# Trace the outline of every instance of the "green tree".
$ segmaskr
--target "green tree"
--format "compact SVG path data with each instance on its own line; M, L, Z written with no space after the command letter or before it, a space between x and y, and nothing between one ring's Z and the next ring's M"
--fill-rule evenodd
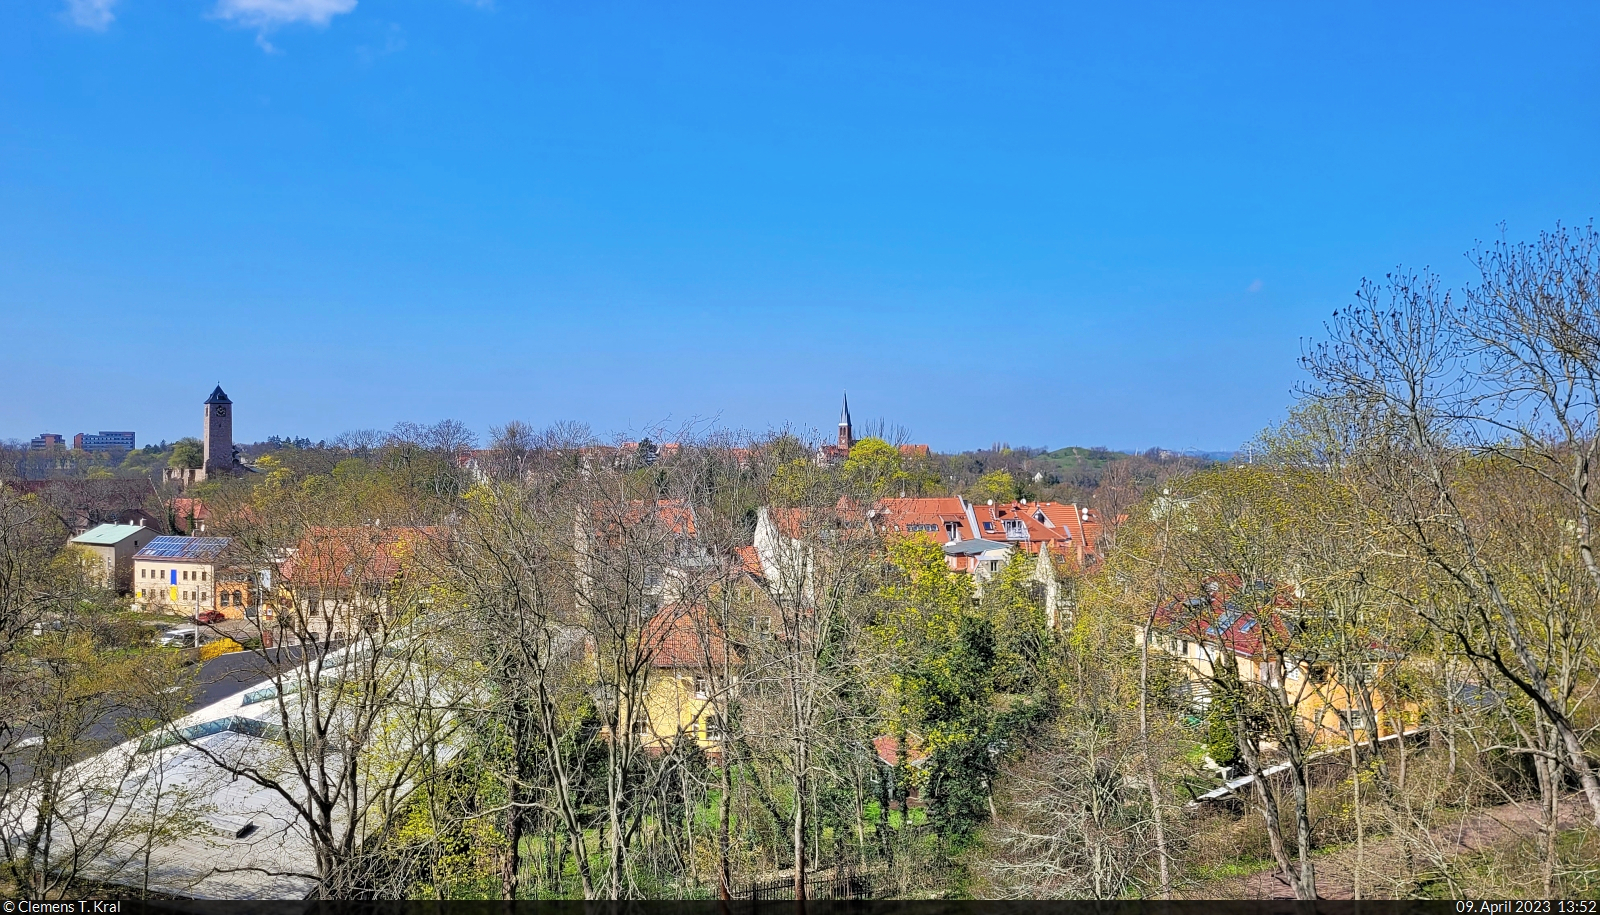
M999 768L1008 752L1024 741L1046 714L1051 703L1039 696L1021 701L997 702L997 693L1026 684L1024 656L1038 657L1027 637L998 636L994 621L982 606L974 606L972 578L948 570L941 548L925 536L900 538L890 546L889 561L898 578L882 592L888 606L873 630L884 653L889 680L885 693L895 705L890 716L900 734L920 733L930 757L918 776L929 810L943 834L962 839L990 815L989 797ZM990 608L1010 623L1024 621L1029 614L1020 606L1027 601L1014 582Z
M1035 595L1038 585L1031 579L1032 557L1019 553L1003 566L999 573L986 583L979 608L995 634L995 688L1004 693L1028 693L1036 686L1040 672L1048 657L1050 635L1041 602Z
M187 437L179 440L173 444L172 453L168 460L168 466L174 469L197 469L203 466L204 454L202 441L192 437Z
M899 450L884 440L877 438L864 438L854 443L842 467L845 477L861 491L879 496L895 494L906 479Z
M997 470L983 475L973 485L968 494L969 501L980 503L992 500L999 502L1013 502L1018 496L1019 490L1017 481L1009 471Z

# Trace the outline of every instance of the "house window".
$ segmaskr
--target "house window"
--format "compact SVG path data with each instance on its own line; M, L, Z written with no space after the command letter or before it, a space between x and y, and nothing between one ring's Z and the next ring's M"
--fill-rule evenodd
M1337 711L1342 723L1350 731L1373 731L1371 718L1363 709L1342 709Z
M715 714L707 715L706 722L706 739L709 741L721 741L724 737L725 731L719 716Z
M220 606L226 607L230 605L230 595L228 591L220 592Z
M988 560L988 568L990 572L994 572L998 571L1000 564L999 560Z
M642 716L634 722L633 729L634 739L641 743L645 743L649 741L652 736L648 719L646 716Z
M244 604L241 590L234 590L232 593L233 602L234 606L243 606Z
M704 676L696 676L694 679L694 693L696 698L703 699L709 695L709 687L707 678Z
M756 640L763 642L772 640L771 621L770 617L762 616L757 616L753 620Z
M204 581L208 580L208 571L201 571L201 580Z

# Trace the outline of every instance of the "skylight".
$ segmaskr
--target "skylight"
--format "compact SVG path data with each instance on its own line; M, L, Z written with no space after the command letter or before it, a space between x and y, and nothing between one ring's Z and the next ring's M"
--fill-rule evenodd
M166 729L146 735L141 741L138 749L138 753L148 753L181 743L194 741L204 737L228 731L266 740L280 741L283 735L281 726L255 719L238 716L229 716L174 730Z

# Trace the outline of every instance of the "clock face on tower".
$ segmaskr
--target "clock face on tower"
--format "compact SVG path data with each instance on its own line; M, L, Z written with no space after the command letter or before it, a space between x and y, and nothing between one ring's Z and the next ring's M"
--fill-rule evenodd
M227 414L227 406L217 406L217 415L220 417L225 417Z

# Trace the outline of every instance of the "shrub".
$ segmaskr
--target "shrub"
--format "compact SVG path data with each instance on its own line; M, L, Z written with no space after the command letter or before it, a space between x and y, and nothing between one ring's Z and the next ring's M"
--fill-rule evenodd
M200 648L200 660L206 661L224 654L242 651L243 647L240 643L230 638L226 637L207 643Z

